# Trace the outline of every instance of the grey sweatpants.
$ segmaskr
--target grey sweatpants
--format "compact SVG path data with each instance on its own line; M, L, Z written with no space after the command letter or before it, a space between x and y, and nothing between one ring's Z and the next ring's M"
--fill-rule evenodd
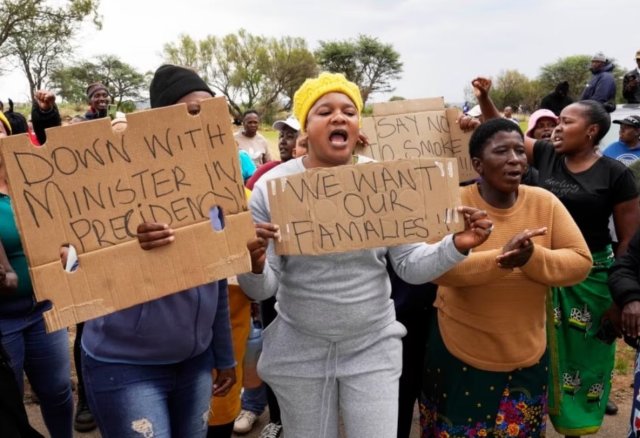
M337 438L339 415L343 418L347 438L395 438L397 433L398 397L398 384L402 366L402 348L401 339L406 333L404 326L395 321L378 331L357 336L335 342L325 339L304 334L278 317L263 332L263 350L258 365L258 373L271 387L276 395L282 414L283 431L287 438Z

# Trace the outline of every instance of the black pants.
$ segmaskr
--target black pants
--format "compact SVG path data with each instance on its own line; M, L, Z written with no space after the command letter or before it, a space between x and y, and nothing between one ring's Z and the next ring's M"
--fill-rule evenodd
M266 388L268 408L269 408L270 422L273 423L281 424L281 414L277 399L270 386L264 383ZM261 302L261 314L263 326L265 328L274 320L277 315L277 313L274 307L276 302L275 296Z
M43 436L30 426L27 415L19 389L12 369L9 363L9 358L0 342L0 436L4 438L43 438Z
M398 427L397 438L409 438L411 429L415 404L419 397L422 385L422 373L430 320L435 316L435 310L432 306L438 286L432 284L420 285L418 290L412 290L411 304L396 309L396 319L406 327L407 335L402 339L403 347L403 363L402 372L399 382L399 396Z

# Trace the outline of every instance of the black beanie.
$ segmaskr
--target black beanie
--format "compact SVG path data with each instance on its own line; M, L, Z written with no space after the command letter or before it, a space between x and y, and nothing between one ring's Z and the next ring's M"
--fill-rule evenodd
M168 64L159 67L156 71L150 85L150 100L151 108L157 108L172 105L189 93L196 91L204 91L210 93L213 97L215 94L198 74L189 68Z

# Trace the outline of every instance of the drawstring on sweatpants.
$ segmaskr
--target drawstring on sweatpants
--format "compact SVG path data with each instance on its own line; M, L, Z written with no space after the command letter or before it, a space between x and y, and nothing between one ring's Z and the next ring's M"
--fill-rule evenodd
M332 392L336 384L337 377L338 355L337 343L331 341L328 351L325 363L325 380L322 391L321 410L321 432L320 437L327 438L327 432L331 409L330 407ZM333 370L330 370L330 366L332 351L334 349L334 363Z

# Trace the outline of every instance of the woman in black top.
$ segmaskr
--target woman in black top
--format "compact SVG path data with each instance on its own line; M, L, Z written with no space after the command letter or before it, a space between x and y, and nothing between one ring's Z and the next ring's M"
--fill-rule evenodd
M613 305L607 285L607 270L614 260L607 220L612 214L619 241L617 254L623 254L639 223L640 209L633 174L622 164L598 153L597 146L610 127L610 117L602 105L594 101L579 101L563 109L550 141L524 138L528 161L539 171L539 186L548 189L558 197L567 208L583 234L594 259L594 265L588 278L578 285L552 289L553 313L548 333L553 363L550 381L549 398L550 417L555 429L569 437L596 433L601 424L610 389L614 359L619 310ZM485 119L499 117L499 113L489 98L490 80L477 77L472 83Z

